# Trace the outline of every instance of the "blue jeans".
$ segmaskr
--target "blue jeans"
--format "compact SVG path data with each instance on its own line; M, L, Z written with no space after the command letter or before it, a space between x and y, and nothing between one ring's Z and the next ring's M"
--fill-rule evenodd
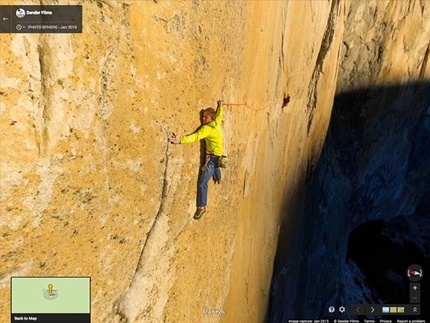
M211 177L215 174L215 177L219 180L221 180L221 172L218 166L218 162L219 156L210 156L210 158L205 165L200 176L198 184L197 201L197 207L205 207L207 204L208 187L208 183Z

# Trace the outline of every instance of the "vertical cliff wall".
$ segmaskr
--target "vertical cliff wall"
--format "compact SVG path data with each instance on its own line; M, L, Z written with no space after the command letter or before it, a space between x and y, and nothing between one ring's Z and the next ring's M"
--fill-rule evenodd
M272 267L283 203L292 196L298 183L303 180L309 163L317 158L324 139L334 93L344 11L343 2L231 1L93 1L83 3L84 32L79 35L41 34L1 35L1 233L1 314L9 311L9 276L92 276L92 315L94 322L179 322L216 321L221 318L212 310L222 310L223 321L259 322L265 317ZM200 153L200 145L168 146L166 139L171 132L190 133L199 125L199 109L213 105L218 98L247 105L227 107L223 125L226 150L230 160L220 187L210 186L208 212L200 221L193 220ZM9 319L2 315L2 323Z
M256 116L262 122L246 136L247 144L241 152L243 175L238 183L242 189L238 212L235 256L233 262L231 284L226 302L227 308L231 309L230 314L221 317L221 322L261 322L264 318L268 304L269 288L265 288L264 281L271 273L274 253L279 232L288 230L293 222L290 218L301 217L300 213L289 212L286 217L286 210L292 210L295 201L302 199L299 188L306 180L306 175L317 160L325 137L334 94L345 14L345 4L339 1L329 2L292 2L274 1L271 7L272 17L267 21L281 21L280 26L259 25L261 33L253 34L251 46L246 49L253 56L261 51L258 44L267 42L266 30L272 30L275 37L273 47L280 49L273 60L278 72L267 70L265 78L260 74L247 85L252 88L267 78L267 82L275 82L275 97L280 99L270 110ZM254 14L250 21L257 21L261 19L261 13L267 12L267 1L253 3ZM268 54L264 52L252 62L252 70L259 70ZM277 223L271 221L273 214Z
M330 1L83 1L83 33L78 35L58 34L1 35L0 169L1 189L0 247L1 251L0 294L1 323L8 321L10 276L92 276L92 317L94 322L260 322L265 318L273 262L279 230L287 230L291 225L288 219L301 217L302 213L284 213L304 198L299 189L314 169L325 137L335 91L339 56L348 2ZM223 128L229 163L220 186L210 185L208 212L200 221L193 220L200 155L200 145L169 146L166 139L171 132L190 133L199 125L199 109L214 105L218 98L245 105L226 108Z

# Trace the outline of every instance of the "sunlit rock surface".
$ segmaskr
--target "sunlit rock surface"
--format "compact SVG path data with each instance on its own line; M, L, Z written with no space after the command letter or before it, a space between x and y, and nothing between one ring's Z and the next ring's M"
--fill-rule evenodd
M402 88L408 81L428 79L429 5L424 1L365 1L162 1L83 1L83 34L0 34L0 213L0 322L8 322L10 276L91 276L92 322L262 322L267 316L274 257L278 250L275 294L280 306L271 313L289 313L291 308L304 309L315 302L309 286L304 294L298 293L299 271L297 252L302 241L308 249L299 257L315 259L314 264L333 246L340 253L333 269L363 270L345 262L349 232L367 219L380 220L385 209L375 210L361 217L358 212L343 217L344 205L326 206L339 208L341 234L321 247L319 230L310 240L301 231L315 232L315 225L329 225L313 213L318 200L310 197L321 173L316 167L325 139L337 87L338 94L379 84L385 96L365 96L383 104L406 98L425 100L425 93L418 94L425 83ZM378 121L386 111L374 108L366 121L361 113L339 115L339 132L351 118L358 118L357 129L376 141L341 134L339 145L357 145L346 158L355 158L358 147L368 151L368 158L356 163L361 175L382 171L380 182L364 178L352 183L339 160L332 163L340 184L350 183L333 197L345 200L363 184L371 184L362 198L372 205L396 210L395 202L384 207L384 194L408 194L417 200L402 204L395 216L417 214L419 198L425 195L425 187L409 193L406 186L379 192L379 185L394 177L396 163L384 170L383 156L372 152L385 145L379 136L389 134L391 142L385 151L415 158L418 147L411 145L408 136L428 138L426 125L419 123L428 113L425 107L414 105L415 113L396 103L394 118ZM220 100L241 105L226 107L223 127L226 154L230 157L221 185L210 185L208 211L200 221L193 220L201 145L169 146L166 139L170 133L189 134L199 125L199 111ZM314 308L319 311L336 295L322 295ZM392 82L402 87L400 92L388 97L386 84ZM403 179L413 180L409 165L402 170ZM380 121L387 126L374 133L372 126ZM291 256L293 266L287 267L282 261ZM409 144L409 151L402 148L400 139ZM315 267L310 266L307 272L313 276ZM398 131L388 130L393 124Z
M338 1L87 1L83 2L83 34L0 34L0 113L1 121L0 164L1 186L0 213L0 322L9 322L9 282L11 276L91 276L92 322L261 322L266 315L274 257L279 230L288 225L283 217L294 198L303 198L298 188L305 179L309 163L316 163L325 138L334 96L347 2ZM196 187L200 158L200 145L168 146L166 137L173 132L184 134L191 132L199 125L199 111L220 100L243 105L226 107L223 128L229 165L223 173L222 185L210 185L208 213L200 220L194 222ZM29 0L24 4L40 4Z

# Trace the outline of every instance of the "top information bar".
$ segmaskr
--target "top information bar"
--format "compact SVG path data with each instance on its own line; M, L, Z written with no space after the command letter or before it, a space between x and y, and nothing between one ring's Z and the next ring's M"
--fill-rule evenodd
M32 5L12 6L0 5L0 33L82 33L82 6L80 5Z

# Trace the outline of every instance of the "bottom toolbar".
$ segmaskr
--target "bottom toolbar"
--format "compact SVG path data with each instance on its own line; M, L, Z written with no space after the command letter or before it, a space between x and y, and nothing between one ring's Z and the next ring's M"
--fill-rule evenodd
M350 312L351 315L375 315L373 316L382 315L420 315L420 305L418 304L359 304L351 305Z

